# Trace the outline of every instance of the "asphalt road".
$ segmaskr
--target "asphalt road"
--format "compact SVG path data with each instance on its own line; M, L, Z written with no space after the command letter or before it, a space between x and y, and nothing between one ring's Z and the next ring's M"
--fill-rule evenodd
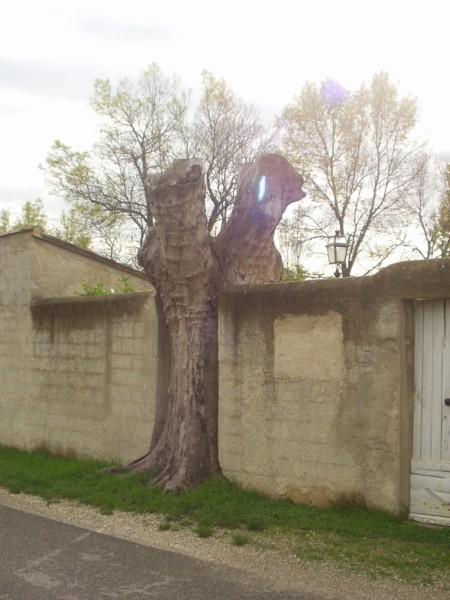
M0 600L134 600L152 598L160 600L320 600L315 596L284 591L282 581L276 590L270 587L268 583L231 568L225 568L171 552L164 551L93 532L6 507L0 506Z

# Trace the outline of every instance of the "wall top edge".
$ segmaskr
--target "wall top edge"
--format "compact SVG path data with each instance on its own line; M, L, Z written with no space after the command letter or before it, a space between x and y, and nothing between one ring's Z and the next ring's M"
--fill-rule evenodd
M442 297L450 297L450 258L442 259L423 260L399 262L382 269L376 275L335 279L331 278L316 280L309 280L302 282L281 282L265 284L244 284L228 288L222 293L223 297L263 296L267 294L284 296L289 295L323 295L363 297L371 298L378 297L394 297L408 299L424 299Z
M38 242L42 242L53 245L68 251L75 253L91 260L105 264L144 280L148 281L147 275L142 271L100 255L90 250L87 250L53 236L44 233L40 227L34 227L0 235L0 243L4 240L15 236L28 235Z
M30 307L42 307L56 305L99 303L109 302L132 301L144 300L154 296L154 292L149 291L144 292L120 293L96 296L77 296L55 297L48 298L46 297L35 297L31 300Z

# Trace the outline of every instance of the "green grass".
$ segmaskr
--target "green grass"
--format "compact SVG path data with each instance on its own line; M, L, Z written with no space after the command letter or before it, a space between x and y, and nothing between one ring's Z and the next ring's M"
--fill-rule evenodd
M245 545L249 543L250 539L248 535L236 532L232 534L231 539L231 543L236 546L241 546Z
M0 485L15 493L23 492L40 496L49 503L65 498L96 507L105 514L110 514L117 510L140 513L156 513L161 515L164 523L197 527L197 534L204 529L222 528L234 530L240 536L239 530L256 531L263 540L270 540L272 534L287 536L287 543L299 558L337 562L343 566L373 574L399 577L405 580L426 582L450 580L450 528L428 528L386 514L357 507L350 509L345 504L332 509L317 509L281 500L271 500L258 493L244 490L234 484L222 479L208 482L195 490L178 495L168 494L152 486L148 476L120 476L108 474L105 463L52 456L42 451L30 453L0 446Z
M257 518L251 518L246 521L246 525L248 530L251 531L262 531L265 529L265 525L263 521Z
M213 534L213 529L207 525L199 524L194 530L195 533L201 538L207 538L212 536Z
M303 559L336 562L342 566L377 577L395 578L414 583L433 583L441 578L448 586L448 578L450 574L450 548L444 544L429 542L415 542L391 539L387 540L381 537L366 537L358 538L354 536L338 535L328 532L318 536L311 532L297 539L294 550L297 557Z

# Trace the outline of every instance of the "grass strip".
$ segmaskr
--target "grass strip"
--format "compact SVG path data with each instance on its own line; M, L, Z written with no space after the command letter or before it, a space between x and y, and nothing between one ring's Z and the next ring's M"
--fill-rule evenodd
M187 522L204 530L219 528L264 532L268 535L275 532L289 534L293 549L300 558L332 561L376 575L394 576L409 581L431 582L450 577L450 528L429 528L377 511L342 506L325 509L319 509L283 500L269 499L260 493L244 490L234 483L221 479L208 482L196 489L177 495L165 493L152 485L148 476L119 476L110 474L104 469L109 465L96 461L52 456L44 451L31 452L0 446L0 485L15 493L22 492L39 496L47 500L70 499L96 507L106 515L116 510L139 513L159 513L168 521Z

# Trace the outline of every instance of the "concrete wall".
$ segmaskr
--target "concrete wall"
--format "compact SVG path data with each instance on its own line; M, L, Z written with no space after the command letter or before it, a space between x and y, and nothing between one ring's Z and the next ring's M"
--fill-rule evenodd
M44 445L54 450L125 462L141 455L147 450L153 425L156 376L157 323L152 289L145 277L137 272L34 231L0 236L0 443L29 448ZM140 293L90 298L72 296L84 283L102 283L107 287L116 286L119 277L129 276L129 282Z
M128 277L130 283L135 291L153 291L145 275L114 262L89 251L82 250L55 238L42 235L38 229L30 233L32 240L31 255L32 283L31 292L33 297L73 296L79 293L83 283L94 285L101 283L108 289L113 287L117 292L118 282L121 277ZM16 234L22 236L28 234Z
M414 300L450 297L450 260L399 263L372 277L261 286L241 286L222 295L219 323L219 455L226 476L270 494L320 506L344 499L363 502L398 514L408 509L413 410ZM157 326L153 292L144 275L32 231L0 237L0 443L29 448L44 444L52 449L125 462L143 454L148 447L153 421L157 369L165 370L157 360ZM94 298L72 297L84 282L114 287L122 275L127 275L138 293Z
M11 411L16 407L21 410L26 410L26 399L33 394L33 383L29 367L32 355L30 340L32 327L29 306L31 299L32 264L30 258L30 252L31 235L15 235L17 236L0 237L0 443L8 443L12 438L14 427Z
M374 277L238 288L224 295L220 309L219 440L220 461L226 476L267 493L317 505L326 505L343 499L363 501L370 506L398 513L408 509L413 409L413 307L415 298L450 296L450 263L443 261L402 263L386 269Z
M15 433L16 444L18 438L24 446L34 445L38 439L50 448L65 451L74 450L79 454L94 457L129 461L143 455L148 448L153 425L153 404L156 382L156 347L154 342L156 327L152 296L146 293L104 297L35 302L32 308L33 322L32 342L33 346L32 377L36 385L36 401L18 418L15 410L15 418L20 424Z

